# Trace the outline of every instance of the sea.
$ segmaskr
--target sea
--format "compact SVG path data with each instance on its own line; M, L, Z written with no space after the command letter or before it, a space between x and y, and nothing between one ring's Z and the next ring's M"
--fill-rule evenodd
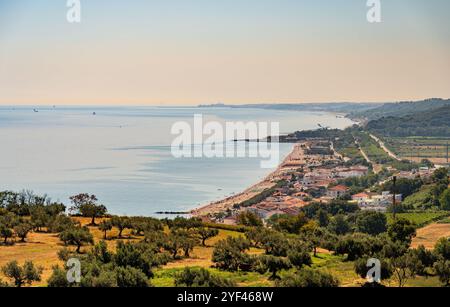
M175 157L171 146L177 135L172 132L175 123L186 123L193 127L194 115L202 115L204 123L214 122L224 126L230 122L236 122L279 123L281 135L300 130L317 129L321 127L342 128L352 125L350 120L332 113L220 107L160 107L52 106L44 107L22 106L0 106L0 191L8 190L15 191L30 190L70 206L69 197L80 193L94 194L111 214L131 216L160 216L156 212L185 212L240 192L262 179L274 169L261 167L261 157ZM236 151L248 149L248 142L235 142L233 138L224 136L223 146L236 146ZM291 151L293 144L279 144L280 162ZM202 146L193 140L193 147Z

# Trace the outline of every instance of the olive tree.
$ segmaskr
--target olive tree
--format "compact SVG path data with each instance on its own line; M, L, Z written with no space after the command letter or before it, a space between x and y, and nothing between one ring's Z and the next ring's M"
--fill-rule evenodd
M371 211L364 211L359 213L356 221L357 231L368 234L373 235L377 235L383 233L387 231L387 219L385 214L379 212Z
M316 270L306 268L294 274L288 275L277 282L276 285L279 287L287 287L294 288L292 287L311 288L311 287L318 288L324 288L339 287L339 280L334 277L328 273Z
M130 229L132 226L130 218L126 217L123 217L113 216L111 220L111 222L113 226L118 228L119 232L118 237L121 238L122 238L122 234L123 230L128 229Z
M450 260L438 260L434 265L434 269L436 273L443 285L447 287L450 286Z
M420 266L420 262L416 254L412 252L408 251L407 253L400 257L391 259L390 264L393 276L395 280L397 280L399 287L404 287L408 280L415 277L417 273Z
M0 235L4 240L4 244L7 244L8 242L7 240L13 236L13 232L10 228L3 224L0 224Z
M236 285L233 281L211 274L208 270L203 268L197 269L187 267L181 272L175 275L175 285L178 287L208 287L212 288L225 287L235 287Z
M441 207L442 210L450 211L450 189L446 189L442 194L439 200Z
M308 266L312 265L312 260L310 254L310 250L306 244L302 242L295 242L291 247L288 252L287 255L290 262L293 266L299 269L300 269L304 266Z
M450 260L450 238L441 238L436 244L434 248L434 254L439 258L446 260Z
M142 271L133 267L128 266L126 267L117 267L115 270L116 278L117 282L117 286L121 288L143 288L151 286L149 280L147 277Z
M96 225L95 218L103 216L108 212L105 206L97 203L99 201L95 195L83 194L79 194L74 196L70 197L70 199L73 205L70 209L71 211L86 217L91 217L91 225L94 226Z
M252 262L249 255L244 252L250 248L250 242L243 238L239 237L235 238L229 236L227 239L219 241L216 245L213 251L212 261L215 262L216 266L221 269L231 271L237 271L241 269L247 269L251 268Z
M34 265L32 261L28 261L22 266L19 265L17 261L11 261L2 267L2 272L7 278L11 279L16 287L21 287L27 284L30 285L34 282L41 280L42 268Z
M29 232L32 230L32 226L30 224L26 223L22 223L14 227L14 231L16 234L21 240L21 242L25 242L25 240Z
M350 232L351 232L351 227L345 216L341 214L340 214L333 217L328 225L328 230L338 235L344 235Z
M277 274L279 271L288 269L292 266L289 260L283 257L278 257L270 255L262 255L258 257L257 271L261 273L269 272L271 273L270 280L275 280L280 278Z
M398 241L407 243L408 244L412 243L411 242L413 237L415 237L416 233L415 224L406 219L402 218L399 218L390 225L389 224L388 230L388 234L390 238L394 241Z
M99 230L103 231L104 233L104 240L107 240L107 231L110 231L112 229L113 225L111 221L109 220L104 220L106 221L102 221L99 225Z
M76 248L76 252L79 253L82 246L86 244L92 244L94 243L93 236L87 227L73 227L73 228L63 231L59 236L60 240L64 242L67 245L74 245L78 248Z
M214 237L218 235L219 233L220 232L216 229L210 228L202 227L197 229L197 233L201 240L202 246L206 246L206 240Z

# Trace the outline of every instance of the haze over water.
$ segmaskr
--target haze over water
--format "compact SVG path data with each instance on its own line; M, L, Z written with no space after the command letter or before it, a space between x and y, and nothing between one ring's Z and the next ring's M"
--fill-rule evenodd
M282 111L250 109L212 108L107 107L46 107L34 112L32 107L0 107L0 190L31 190L41 194L45 193L54 200L59 200L69 205L68 196L80 193L93 193L113 214L130 215L153 215L158 211L187 211L199 206L240 192L264 177L272 170L260 168L260 158L187 158L177 159L172 156L170 145L175 137L170 133L173 123L177 121L192 122L194 114L203 114L204 122L211 120L222 122L229 121L279 121L282 134L305 129L317 129L319 124L336 128L343 128L351 124L350 120L327 113ZM284 158L293 146L289 144L280 144L280 159Z

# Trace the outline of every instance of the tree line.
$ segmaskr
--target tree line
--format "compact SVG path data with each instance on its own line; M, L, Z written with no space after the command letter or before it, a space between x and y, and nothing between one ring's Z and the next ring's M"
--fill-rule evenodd
M389 225L384 213L362 211L355 205L343 200L337 200L326 205L315 203L305 207L295 216L281 215L273 216L265 226L257 216L247 212L240 220L246 224L245 231L236 237L227 237L214 244L211 259L216 269L234 272L254 272L264 275L278 286L295 287L338 287L341 281L328 273L314 267L313 260L320 248L343 257L344 261L354 262L354 271L363 278L367 272L367 258L376 258L381 261L383 278L393 278L400 286L404 286L408 280L417 276L438 276L443 285L449 285L450 273L450 241L442 238L431 252L421 246L415 249L410 248L412 239L416 234L416 225L407 220L399 218ZM67 279L67 268L55 266L47 284L52 287L151 287L155 269L172 261L189 257L196 246L206 246L207 240L218 235L218 230L196 218L157 219L148 217L131 217L109 216L106 209L93 195L81 194L71 198L72 205L70 213L90 218L90 227L82 226L65 213L65 207L38 197L29 197L27 201L15 203L10 199L25 199L8 193L3 199L0 217L0 229L7 229L18 236L21 227L27 224L31 231L55 232L66 246L57 253L60 260L65 261L74 257L81 261L82 275L80 284L71 284ZM23 266L13 260L0 269L8 281L0 281L0 285L21 287L41 280L42 268L27 261ZM219 287L236 285L205 269L187 268L174 276L175 286L202 286ZM133 236L133 240L117 240L117 246L114 251L108 248L108 239L123 239L126 234ZM91 229L96 228L103 232L103 240L95 244ZM6 234L6 244L13 244L12 235ZM112 237L113 227L118 236ZM252 248L261 252L251 253Z

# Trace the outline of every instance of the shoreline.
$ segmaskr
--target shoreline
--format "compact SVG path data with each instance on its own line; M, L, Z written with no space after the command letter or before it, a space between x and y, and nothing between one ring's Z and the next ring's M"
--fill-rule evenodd
M237 194L225 198L218 201L214 201L204 205L195 208L189 211L189 214L193 217L206 217L211 214L221 213L233 208L234 204L238 204L250 199L265 190L275 186L277 182L271 182L274 178L281 175L283 171L297 169L305 162L305 154L301 146L306 144L303 142L301 143L292 143L293 147L290 153L286 157L278 166L277 168L261 180ZM349 118L353 124L362 125L363 123L361 119ZM325 112L339 116L347 117L348 113L338 112ZM296 167L292 166L290 167L286 167L290 161L296 160L299 165Z
M300 168L304 160L305 154L302 148L303 143L292 143L293 147L291 151L281 163L277 167L277 168L261 180L236 195L230 196L221 200L209 203L191 210L190 213L193 217L204 217L209 215L227 211L228 209L232 209L235 204L238 204L250 199L265 190L274 187L278 178L282 176L284 171Z

